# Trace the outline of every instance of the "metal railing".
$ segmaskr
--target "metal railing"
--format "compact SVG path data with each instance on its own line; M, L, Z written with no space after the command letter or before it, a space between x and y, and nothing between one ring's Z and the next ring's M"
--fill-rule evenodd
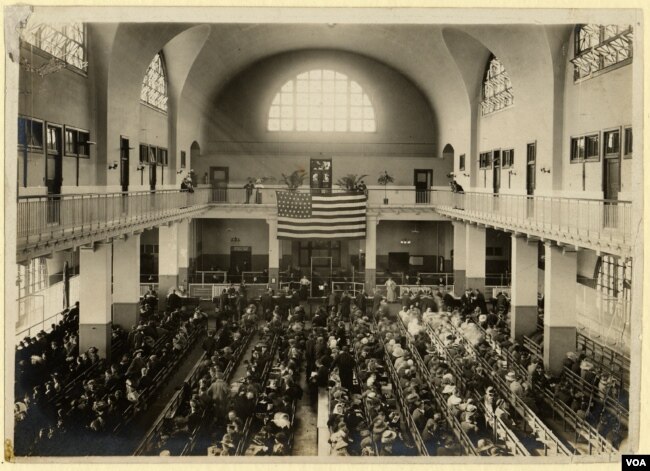
M599 200L589 199L481 193L453 193L449 191L432 191L431 203L438 211L470 220L527 231L533 231L551 238L558 237L577 241L608 242L629 248L632 243L632 207L630 201L614 200Z
M192 193L174 190L94 194L33 196L18 198L17 222L17 244L19 248L70 236L77 237L88 235L99 230L118 228L122 226L151 221L183 213L189 208L208 204L210 200L210 192L199 189Z

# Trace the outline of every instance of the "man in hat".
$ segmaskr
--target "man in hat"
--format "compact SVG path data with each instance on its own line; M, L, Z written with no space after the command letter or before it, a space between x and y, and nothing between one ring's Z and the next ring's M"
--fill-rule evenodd
M381 438L381 443L380 456L393 456L393 448L395 441L397 437L397 433L393 430L387 429L382 433Z
M338 368L342 386L349 391L352 391L353 385L353 380L355 364L355 360L350 354L347 345L341 348L341 353L336 358L333 365Z

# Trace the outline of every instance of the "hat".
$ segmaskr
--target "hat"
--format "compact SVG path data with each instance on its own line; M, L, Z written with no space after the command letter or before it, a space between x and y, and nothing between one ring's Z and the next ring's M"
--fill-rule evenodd
M386 443L394 441L397 437L397 433L395 431L388 429L383 432L381 437L381 441L382 443Z
M492 386L488 386L486 389L486 394L494 394L494 387Z
M495 445L488 439L479 439L477 443L477 452L482 452L490 449Z
M401 346L397 345L393 350L393 356L397 358L403 357L405 353Z
M289 428L291 425L290 419L288 414L283 412L278 412L274 414L273 422L279 427L282 428Z
M144 352L144 350L142 349L138 349L134 351L134 356L140 353L141 354L145 353Z
M445 385L445 387L443 389L442 394L452 394L456 389L454 385Z
M595 365L586 359L581 362L580 369L589 371L593 369Z
M361 437L366 437L370 436L370 431L366 429L359 431L360 438Z
M348 443L346 441L342 439L338 439L333 445L333 449L335 450L339 450L347 447L348 445Z
M473 404L467 404L466 407L466 412L473 412L477 410L477 407Z
M230 434L225 434L222 439L221 444L225 447L233 448L236 446L235 445Z
M406 398L407 402L413 402L417 400L419 400L419 395L416 393L409 393Z
M449 400L450 400L450 404L455 405L461 404L462 400L460 397L457 396L451 396Z
M516 376L514 372L512 371L511 371L505 376L505 380L508 381L514 381L516 380Z
M571 352L567 352L566 355L567 358L572 360L575 361L577 360L577 354L575 352L569 351Z

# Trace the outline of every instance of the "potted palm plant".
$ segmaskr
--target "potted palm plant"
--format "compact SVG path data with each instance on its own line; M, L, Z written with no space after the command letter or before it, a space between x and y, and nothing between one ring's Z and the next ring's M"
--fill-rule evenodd
M354 192L359 191L360 185L362 181L367 175L358 176L355 174L349 174L339 179L336 183L340 188L348 192Z
M394 182L394 177L392 177L385 169L384 172L379 176L378 180L378 184L383 185L385 189L385 191L384 204L388 204L387 191L387 185Z
M288 175L282 174L280 181L286 185L290 191L296 191L303 183L306 175L306 171L302 169L298 169Z

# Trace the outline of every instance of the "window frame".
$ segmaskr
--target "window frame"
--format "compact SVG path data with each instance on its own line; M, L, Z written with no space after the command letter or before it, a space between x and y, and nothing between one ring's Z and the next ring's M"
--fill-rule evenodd
M63 133L64 139L63 146L64 152L64 156L82 158L86 159L90 159L90 145L86 143L90 142L90 131L75 127L66 125L65 124ZM68 150L68 133L71 133L74 137L74 144L72 152ZM87 138L85 146L80 146L79 136L86 134ZM79 151L81 147L85 147L88 153L82 153Z
M169 108L168 104L169 102L169 78L164 55L162 49L156 53L147 67L141 83L140 98L140 103L154 110L167 115ZM164 91L158 90L148 84L148 74L157 58L160 58L161 67ZM165 97L164 108L163 108L148 100L150 92L145 94L146 98L144 100L142 96L145 85L152 91Z
M631 125L627 125L623 127L623 131L622 136L624 141L623 144L623 159L633 159L633 128ZM628 130L629 132L629 139L628 136ZM629 148L628 145L628 140L629 141Z
M479 153L479 169L484 170L491 169L492 167L492 151L485 151L487 152L483 152Z
M621 126L604 129L602 131L602 155L604 160L611 159L621 158L623 150L622 131ZM606 150L607 143L606 140L606 136L611 133L618 133L618 150L613 153L607 153Z
M480 108L481 116L483 117L514 107L514 96L512 82L508 73L503 63L493 54L491 54L484 70L481 86L481 97ZM497 64L501 70L497 73L492 75L493 64Z
M46 148L45 138L46 140L45 131L45 121L43 120L22 115L18 115L18 134L17 145L19 150L24 151L26 147L28 152L37 153L44 153ZM41 127L40 146L31 145L33 134L33 123L38 123ZM21 120L25 121L25 142L23 145L20 141L20 136Z
M45 23L41 23L32 27L32 33L33 41L30 41L30 38L21 38L21 42L33 49L30 50L47 59L52 58L62 61L65 65L66 69L86 77L88 73L88 31L86 23L74 22L70 22L61 24L66 28L77 23L82 26L82 42L79 42L71 37L65 32L54 29L51 24ZM67 42L75 43L82 52L82 61L81 59L82 68L69 61L70 50L67 43L64 47L65 52L62 57L44 49L42 43L43 28L50 28L65 38Z
M629 23L629 27L623 30L618 30L617 34L610 37L606 37L607 27L615 26L618 27L623 25L610 25L580 24L575 26L574 31L574 51L573 58L569 60L573 64L574 70L574 84L600 75L632 63L633 57L633 39L627 35L633 35L634 31L633 25ZM614 43L619 40L628 43L627 53L627 57L607 65L605 62L605 56L601 50ZM598 27L598 38L596 44L591 44L583 49L580 45L580 32L587 27ZM580 65L583 61L587 61L589 68L589 74L581 75L581 69ZM618 57L620 50L616 51Z
M378 133L379 125L374 100L366 88L347 74L331 68L312 68L308 70L303 70L283 82L268 104L266 118L266 132L273 133L331 133L338 134L347 133L370 134ZM327 106L322 99L326 96L330 96L335 101ZM283 121L290 121L291 125L287 130L283 128ZM345 129L338 129L338 124L341 120L345 122ZM354 96L361 96L361 101L357 104L353 103ZM325 84L331 82L333 88L329 91L325 90ZM345 117L337 115L337 110L345 110ZM331 125L331 129L324 130L324 125L327 121ZM345 83L345 91L339 89L338 83ZM311 121L317 122L317 129L311 129ZM366 130L366 123L372 123L372 130ZM352 112L360 111L360 117L353 117ZM332 78L324 78L325 73L332 73ZM371 118L366 117L366 109L371 114ZM326 111L331 111L332 115L326 117ZM312 77L312 73L318 73L319 77ZM360 123L360 129L352 128ZM305 81L307 89L303 91L304 83ZM358 87L359 91L354 91L353 87Z
M181 169L185 169L186 165L186 152L184 151L180 151L180 164L179 168Z
M511 148L507 149L502 149L501 152L501 157L502 161L501 164L501 168L505 169L509 169L513 167L514 165L514 148ZM506 158L506 154L509 156L507 160Z
M601 140L600 131L596 131L577 135L572 135L570 138L569 155L571 164L577 163L592 162L599 162L601 157L601 153L600 144ZM598 150L596 156L589 157L587 154L588 150L587 139L595 137L598 141L596 147ZM584 157L574 157L574 141L578 141L583 139L584 143Z
M465 171L466 164L465 159L466 161L466 154L460 154L459 159L459 171Z

